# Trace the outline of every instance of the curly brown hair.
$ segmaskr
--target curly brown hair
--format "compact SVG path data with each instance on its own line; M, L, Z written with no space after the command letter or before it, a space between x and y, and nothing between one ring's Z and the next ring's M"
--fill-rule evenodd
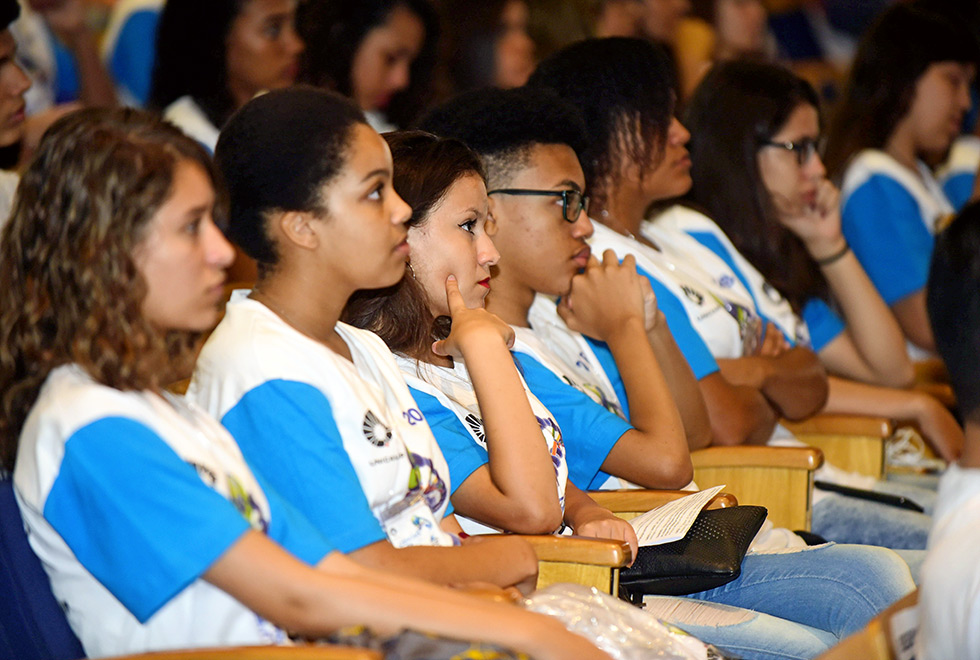
M122 390L154 390L190 372L200 334L162 330L143 318L141 307L148 288L133 259L133 251L146 236L149 223L170 195L177 163L188 159L200 165L214 184L217 180L208 152L173 126L150 114L129 109L87 109L65 116L49 129L19 185L11 216L0 240L0 456L6 469L12 469L21 428L48 374L58 366L71 363L81 367L97 382ZM223 217L220 194L215 219Z

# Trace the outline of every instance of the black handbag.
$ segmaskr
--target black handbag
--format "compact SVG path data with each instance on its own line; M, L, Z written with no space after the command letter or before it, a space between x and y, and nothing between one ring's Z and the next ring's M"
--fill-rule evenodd
M701 511L684 538L673 542L651 546L640 547L634 565L620 571L620 597L636 603L642 602L642 595L682 595L700 592L723 585L734 580L740 575L741 563L749 546L766 519L767 509L761 506L741 506Z

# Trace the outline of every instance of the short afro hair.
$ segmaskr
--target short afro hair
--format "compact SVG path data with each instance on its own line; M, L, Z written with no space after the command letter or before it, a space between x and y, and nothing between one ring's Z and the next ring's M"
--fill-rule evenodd
M926 299L928 314L937 349L947 366L960 411L964 419L980 424L980 202L974 202L966 207L946 230L937 236L929 274Z
M320 191L343 167L354 125L366 123L364 115L352 101L336 93L304 85L270 92L252 99L236 112L221 131L215 150L215 162L223 177L228 191L229 205L228 237L258 263L261 272L278 262L278 254L266 228L267 214L276 211L293 211L324 212Z
M550 89L579 109L585 121L589 143L580 156L588 186L594 195L609 181L615 183L623 157L640 166L641 172L662 153L675 105L675 80L670 57L664 48L643 39L614 37L602 39L590 39L572 44L542 61L530 78L528 85Z
M528 153L531 148L538 145L567 145L580 157L587 144L584 121L576 108L548 90L525 87L505 90L490 88L476 90L459 95L429 112L419 125L422 129L439 136L459 139L480 155L484 162L489 187L497 187L517 170L526 166Z

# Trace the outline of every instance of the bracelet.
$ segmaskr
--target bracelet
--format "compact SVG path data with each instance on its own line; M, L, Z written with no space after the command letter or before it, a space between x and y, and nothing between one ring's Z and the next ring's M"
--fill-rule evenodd
M845 243L844 247L837 252L829 256L819 259L815 259L817 264L822 267L830 265L838 261L851 251L849 244Z

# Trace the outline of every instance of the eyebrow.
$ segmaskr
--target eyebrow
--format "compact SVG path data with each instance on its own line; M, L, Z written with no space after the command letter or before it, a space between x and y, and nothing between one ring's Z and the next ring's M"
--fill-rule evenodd
M214 207L214 200L210 201L210 202L195 206L187 210L184 215L185 218L190 218L207 212Z
M581 187L577 182L567 179L562 181L554 187L569 187L579 192L583 191Z
M389 171L385 169L381 168L372 171L365 176L360 182L365 182L372 178L378 176L389 177Z

